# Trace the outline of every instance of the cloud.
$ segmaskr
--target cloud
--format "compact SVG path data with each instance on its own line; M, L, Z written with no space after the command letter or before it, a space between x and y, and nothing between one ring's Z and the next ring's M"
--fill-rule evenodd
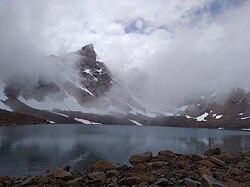
M47 55L52 54L61 54L71 51L77 50L86 44L93 43L100 59L105 62L116 76L122 81L140 92L134 93L146 101L161 107L183 103L187 99L204 94L209 94L213 92L223 92L239 86L249 87L249 76L247 71L249 67L250 33L249 15L250 5L248 1L225 0L221 1L209 0L172 0L168 1L162 0L122 0L118 1L112 0L79 0L71 1L49 0L40 1L26 0L21 1L15 0L1 1L0 26L1 41L6 41L5 44L14 44L4 49L19 48L27 49L34 48L41 54Z

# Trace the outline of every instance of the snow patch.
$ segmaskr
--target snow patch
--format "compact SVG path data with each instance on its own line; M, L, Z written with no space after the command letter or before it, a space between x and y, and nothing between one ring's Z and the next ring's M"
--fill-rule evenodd
M92 96L95 97L93 94L94 93L92 93L85 87L86 88L82 87L80 88Z
M243 120L250 119L250 116L241 118L239 119Z
M175 109L178 111L185 111L187 109L188 105L183 105L185 106L180 106L182 107Z
M223 117L223 115L219 115L215 116L215 119L219 119Z
M56 112L52 111L48 111L51 113L59 115L65 117L69 118L69 116L67 116L67 115Z
M96 69L96 70L100 75L103 71L103 69Z
M197 119L188 115L185 115L187 119Z
M1 100L0 103L0 109L9 111L13 111L10 107L5 105Z
M241 116L244 114L242 113L237 114Z
M219 130L224 130L224 127L218 127L220 128L216 128Z
M89 69L84 69L83 73L84 72L88 74L92 75L91 70Z
M129 119L129 121L130 121L137 125L138 126L144 126L142 124L134 120Z
M214 94L210 95L210 99L212 97L214 97L218 94L216 93L212 93Z
M250 131L250 128L242 128L243 131Z
M55 122L53 121L48 120L49 123L51 124L55 124Z
M102 124L100 123L92 122L88 120L78 118L74 118L75 120L81 122L85 124Z
M200 122L203 121L207 121L205 119L209 114L206 112L200 116L199 116L195 119Z

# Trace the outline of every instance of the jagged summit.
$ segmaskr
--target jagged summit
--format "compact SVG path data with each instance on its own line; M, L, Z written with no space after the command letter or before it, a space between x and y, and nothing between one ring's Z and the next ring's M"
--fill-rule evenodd
M93 44L90 44L86 45L79 50L78 49L77 53L86 58L86 62L90 64L91 63L95 63L96 61L96 52L95 52Z

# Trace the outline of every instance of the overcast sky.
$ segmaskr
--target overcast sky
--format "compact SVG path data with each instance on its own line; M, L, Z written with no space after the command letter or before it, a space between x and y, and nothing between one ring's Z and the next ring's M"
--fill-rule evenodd
M166 105L181 102L185 99L207 93L220 92L237 87L249 87L250 51L250 1L246 0L115 0L44 0L40 1L30 0L0 0L0 39L2 43L1 48L9 51L13 45L25 49L31 48L44 55L55 54L62 54L70 51L74 51L89 43L93 43L100 60L104 61L116 76L137 91L140 97L158 105ZM3 44L12 43L9 48Z

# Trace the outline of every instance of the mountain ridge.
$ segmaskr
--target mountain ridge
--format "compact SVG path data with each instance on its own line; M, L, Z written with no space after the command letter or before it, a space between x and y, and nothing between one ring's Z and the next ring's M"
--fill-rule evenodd
M17 112L23 115L31 115L39 119L43 119L49 123L91 123L133 125L149 125L172 126L197 127L214 128L223 128L236 129L249 128L250 112L250 93L240 88L234 90L222 96L212 95L207 97L201 96L201 97L188 102L183 106L179 108L176 107L169 111L164 112L160 111L150 112L131 91L128 87L115 80L109 69L104 63L97 60L97 55L92 44L88 44L77 51L60 56L49 56L48 59L57 64L56 76L37 75L34 80L24 75L15 77L6 81L5 86L0 89L2 95L1 104L6 106L1 109L6 109L10 108L13 112ZM70 69L69 74L66 68Z

